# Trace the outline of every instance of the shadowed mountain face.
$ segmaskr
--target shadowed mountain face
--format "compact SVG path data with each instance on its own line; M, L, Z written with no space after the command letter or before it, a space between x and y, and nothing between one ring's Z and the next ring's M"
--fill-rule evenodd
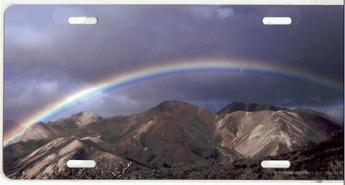
M139 160L152 166L172 166L176 164L185 164L192 163L198 160L208 158L215 158L217 154L216 148L216 144L212 137L214 130L213 123L215 118L211 113L206 110L202 109L190 104L174 101L164 102L152 109L144 113L137 115L128 117L128 128L123 134L119 140L115 142L115 149L122 154Z
M11 178L126 178L130 178L127 174L134 174L153 169L183 167L203 163L211 165L215 163L231 164L237 161L255 160L287 154L294 151L300 151L315 144L330 140L338 132L343 129L334 119L322 113L309 110L290 110L269 105L234 103L227 106L216 115L204 109L188 103L175 101L166 101L147 111L135 115L104 118L94 113L88 112L83 112L51 122L37 124L28 129L23 135L4 148L4 165L5 173ZM100 166L98 170L77 172L88 176L77 176L66 167L66 162L71 159L94 159ZM115 174L109 173L113 170Z
M257 111L265 111L263 110L270 111L286 110L288 109L277 107L272 105L266 104L260 104L252 103L248 104L240 102L234 102L230 104L217 113L217 115L224 116L222 115L227 114L238 111L254 112Z

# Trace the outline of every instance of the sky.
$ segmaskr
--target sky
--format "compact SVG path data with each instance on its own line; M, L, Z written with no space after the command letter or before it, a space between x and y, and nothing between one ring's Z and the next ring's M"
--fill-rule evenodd
M318 76L327 78L342 84L344 79L343 10L341 6L169 6L127 6L123 5L111 6L31 6L11 6L5 13L4 120L11 120L18 123L42 109L48 104L56 101L86 86L94 84L108 77L128 71L154 65L179 61L192 61L196 59L222 58L228 60L254 61L260 64L272 64L288 69L292 67ZM262 103L291 108L308 108L324 112L340 120L343 118L343 91L318 83L292 77L262 73L240 69L232 71L220 71L206 70L159 77L125 85L111 90L97 92L91 97L82 98L79 102L67 107L44 121L54 120L81 111L92 111L106 117L118 115L128 115L142 112L166 100L177 100L189 102L216 112L233 101L249 103ZM264 16L291 16L294 24L288 26L269 26L261 24ZM66 20L71 16L95 16L99 19L97 25L69 25ZM5 126L5 131L17 125L12 123Z

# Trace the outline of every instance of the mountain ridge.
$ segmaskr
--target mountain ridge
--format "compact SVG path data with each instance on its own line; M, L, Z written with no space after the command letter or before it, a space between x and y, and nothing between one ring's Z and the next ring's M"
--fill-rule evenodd
M273 105L267 104L249 103L238 102L236 101L229 104L215 114L219 115L226 114L226 113L230 113L238 111L246 111L250 112L259 111L270 110L274 111L283 110L287 110L289 109L278 107Z
M103 118L96 114L85 111L58 120L54 122L40 123L37 127L47 127L54 130L54 134L47 138L36 137L36 140L23 140L5 147L7 164L24 165L23 161L30 161L33 152L39 150L45 153L41 158L37 158L37 161L44 161L46 156L54 150L61 150L55 147L44 147L49 143L56 141L65 142L64 146L78 141L64 139L60 141L59 138L77 138L86 147L97 151L109 153L115 155L128 162L132 161L138 168L146 167L153 168L171 168L175 166L191 165L207 160L230 163L243 159L258 159L271 156L275 156L300 149L312 143L316 144L330 139L342 127L337 124L331 116L315 111L298 109L290 110L269 105L251 104L231 104L222 109L221 114L214 114L205 109L189 103L175 100L171 101L165 101L144 112L134 115ZM11 177L20 176L23 171L29 172L29 168L17 168L22 170L8 172ZM35 171L24 178L37 178L43 175ZM47 162L44 166L50 166L55 164ZM53 171L61 168L51 167ZM81 124L75 123L79 121L86 121ZM89 119L77 119L84 116ZM34 144L31 148L29 142ZM70 155L71 159L76 156ZM29 133L25 135L34 135ZM36 131L32 133L40 133Z

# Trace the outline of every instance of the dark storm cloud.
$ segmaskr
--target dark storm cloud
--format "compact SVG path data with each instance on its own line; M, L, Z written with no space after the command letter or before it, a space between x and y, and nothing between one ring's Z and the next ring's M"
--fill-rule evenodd
M276 64L282 66L291 66L339 81L343 80L343 50L342 9L338 7L316 7L214 6L89 6L82 7L32 6L15 6L7 10L5 34L5 119L21 120L47 104L89 84L96 82L108 76L128 70L171 61L207 57L238 58ZM165 77L142 82L107 92L101 92L92 98L81 101L56 117L87 109L108 116L119 114L128 114L143 111L166 99L176 99L193 102L216 109L231 101L259 102L291 107L300 106L314 107L337 106L343 101L342 93L313 83L277 76L249 73L245 71L228 74L211 71L207 73L197 73ZM294 21L294 26L263 26L260 19L265 16L291 16ZM95 26L69 25L66 21L69 16L79 16L81 15L98 16L99 23Z

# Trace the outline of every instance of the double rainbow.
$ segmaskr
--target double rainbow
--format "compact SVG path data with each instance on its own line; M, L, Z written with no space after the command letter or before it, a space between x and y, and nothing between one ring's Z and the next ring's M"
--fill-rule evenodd
M81 98L100 91L104 91L127 84L164 75L205 70L244 70L248 71L282 75L309 81L333 88L342 92L343 90L343 83L339 82L295 68L283 68L273 64L258 62L241 61L237 60L236 61L219 59L211 59L207 60L197 60L163 63L134 70L112 76L90 86L79 90L46 106L18 124L18 126L4 135L4 144L7 144L24 133L27 128L42 120L45 120L55 114L77 101Z

